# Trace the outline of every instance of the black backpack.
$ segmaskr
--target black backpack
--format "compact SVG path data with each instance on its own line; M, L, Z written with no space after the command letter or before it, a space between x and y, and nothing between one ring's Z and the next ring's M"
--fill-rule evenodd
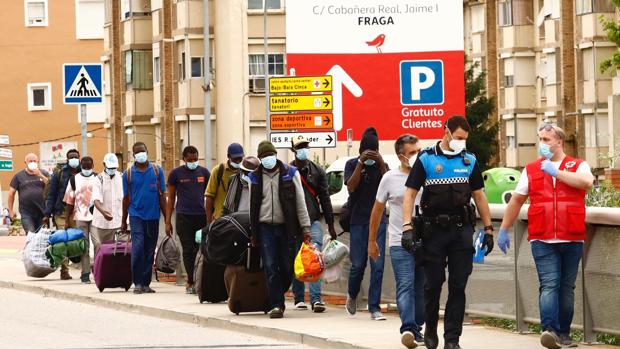
M209 262L224 265L244 265L246 260L246 255L248 247L250 243L250 230L251 232L250 216L248 211L242 211L223 216L213 221L211 225L203 229L203 252L205 257Z

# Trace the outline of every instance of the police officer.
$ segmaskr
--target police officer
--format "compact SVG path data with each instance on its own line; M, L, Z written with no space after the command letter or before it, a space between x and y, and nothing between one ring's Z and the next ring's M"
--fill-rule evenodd
M426 330L423 336L428 349L435 349L438 345L437 330L440 294L445 278L445 265L449 268L449 293L445 311L444 324L444 340L446 349L459 349L459 338L461 334L465 307L465 290L469 275L472 271L473 236L475 223L475 210L471 203L472 196L485 227L484 245L487 249L487 255L493 248L493 237L488 202L483 191L483 179L475 156L464 149L470 128L466 118L459 116L453 116L447 120L443 138L436 146L427 148L419 155L407 180L403 208L403 228L402 247L416 253L416 263L424 262L426 280L425 293ZM420 204L416 209L416 217L412 220L405 217L412 217L414 200L421 187L424 187Z

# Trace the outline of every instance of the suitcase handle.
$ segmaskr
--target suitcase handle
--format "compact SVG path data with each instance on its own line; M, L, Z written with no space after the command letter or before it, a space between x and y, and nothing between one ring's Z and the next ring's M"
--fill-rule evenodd
M251 270L251 252L252 248L250 244L248 244L246 264L246 270ZM262 270L263 267L262 258L260 258L259 266Z
M124 256L126 256L128 252L129 246L129 242L131 242L131 236L129 232L123 233L119 230L114 235L114 255L118 254L117 253L117 247L122 244L122 240L120 243L118 239L121 235L125 235L128 237L125 241L125 245Z

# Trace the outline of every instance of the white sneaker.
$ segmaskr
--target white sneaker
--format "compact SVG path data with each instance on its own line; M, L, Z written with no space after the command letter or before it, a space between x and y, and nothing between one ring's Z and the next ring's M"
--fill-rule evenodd
M404 331L401 335L401 342L405 347L410 349L418 347L417 346L417 342L416 344L415 338L412 332L408 331Z
M370 318L371 316L371 320L379 321L383 321L388 319L379 311L374 311L376 312L372 312Z
M294 308L297 310L306 310L308 309L307 305L303 302L299 302L295 304Z

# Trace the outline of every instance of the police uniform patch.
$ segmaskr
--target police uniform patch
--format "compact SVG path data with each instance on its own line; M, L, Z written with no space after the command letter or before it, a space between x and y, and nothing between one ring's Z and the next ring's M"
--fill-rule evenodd
M440 173L443 171L443 167L439 164L438 163L435 167L435 172Z

